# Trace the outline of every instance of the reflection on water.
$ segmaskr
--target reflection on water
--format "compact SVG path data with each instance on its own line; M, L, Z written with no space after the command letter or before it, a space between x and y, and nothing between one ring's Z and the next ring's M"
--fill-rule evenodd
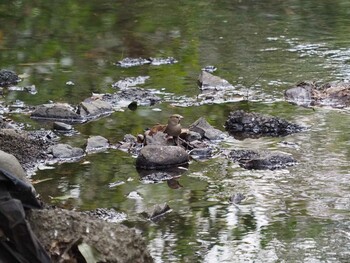
M344 0L280 1L117 1L102 0L85 3L70 1L53 3L45 1L9 1L0 8L0 23L7 26L0 28L0 54L1 68L11 69L24 76L23 86L35 85L36 95L14 90L6 93L4 100L10 104L20 101L30 106L52 101L76 104L95 93L115 92L112 84L130 77L144 76L148 80L139 86L185 97L180 100L175 97L174 104L167 103L118 112L96 121L74 126L80 133L61 140L81 147L88 135L101 135L116 143L129 133L136 135L152 125L166 120L170 114L175 112L184 116L183 125L187 126L203 115L217 129L222 129L229 112L240 109L274 115L308 127L307 131L282 138L263 138L238 141L230 137L220 145L227 149L245 149L278 151L291 154L298 161L298 165L280 171L248 171L220 156L205 162L191 162L189 169L174 180L145 181L135 169L133 156L115 150L89 155L79 163L56 165L54 170L40 170L33 179L53 178L35 185L44 200L70 208L88 210L100 207L113 208L128 215L130 219L156 204L167 203L173 210L157 223L134 223L137 228L141 229L156 262L348 262L350 257L350 231L349 136L350 112L327 109L305 109L283 102L283 92L286 87L302 80L324 81L349 78L350 3ZM200 69L207 66L216 66L215 74L226 79L239 90L227 104L218 100L202 105L186 106L200 94L196 83ZM118 67L114 63L125 58L173 57L179 62L172 65L145 65L129 68ZM235 193L241 193L247 197L238 205L231 204L228 199ZM30 123L34 129L45 125L28 120L26 116L11 115L18 120Z

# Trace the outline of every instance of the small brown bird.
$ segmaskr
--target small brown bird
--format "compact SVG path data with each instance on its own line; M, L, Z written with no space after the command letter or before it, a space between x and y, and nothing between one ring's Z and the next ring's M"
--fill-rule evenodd
M173 137L175 145L179 145L178 138L181 133L181 131L182 127L180 123L181 119L184 117L178 114L174 114L170 116L168 120L168 123L164 131L164 133L165 133Z

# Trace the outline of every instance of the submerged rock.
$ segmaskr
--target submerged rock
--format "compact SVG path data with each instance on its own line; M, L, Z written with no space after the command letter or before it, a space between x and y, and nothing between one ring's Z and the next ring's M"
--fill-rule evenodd
M134 87L138 85L144 84L146 81L146 80L150 78L149 76L139 76L137 77L129 77L118 81L113 84L112 85L113 88L126 89L132 87Z
M0 71L0 87L7 87L9 86L18 84L21 80L15 72L10 70L2 69Z
M108 148L109 148L109 143L108 139L105 138L101 136L92 136L88 138L87 143L86 150L87 152L102 151Z
M238 110L230 113L226 121L225 126L226 130L233 136L238 139L242 139L250 137L254 138L262 136L283 136L298 132L306 129L301 126L294 124L282 119L275 117L252 112L253 113L249 113L242 110Z
M177 146L168 146L152 145L148 145L142 148L136 160L136 167L144 169L159 169L185 165L189 162L189 156L187 152L181 147Z
M122 60L117 62L116 65L126 68L135 66L139 66L147 64L151 64L157 66L167 64L172 64L177 63L177 60L172 57L164 58L155 58L149 57L151 58L126 58Z
M232 150L229 155L229 158L236 162L238 162L240 166L246 169L251 170L269 170L282 169L294 165L298 162L291 156L286 154L278 153L260 153L255 151L249 150Z
M350 106L350 83L345 82L341 81L335 81L337 82L332 82L321 84L310 82L302 82L290 88L285 91L285 98L287 101L298 105L307 107L312 106L328 106L336 108L342 108Z
M145 210L142 214L150 220L153 221L157 221L166 214L172 211L168 204L165 203L160 205L158 204L154 205L154 206L146 211Z

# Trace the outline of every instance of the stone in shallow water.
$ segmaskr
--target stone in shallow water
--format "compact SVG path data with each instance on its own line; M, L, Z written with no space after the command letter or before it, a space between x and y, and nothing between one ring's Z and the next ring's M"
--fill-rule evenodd
M141 150L139 155L136 160L136 167L144 169L157 169L166 168L183 165L187 164L189 160L189 156L187 152L181 147L177 146L171 146L151 145L147 145Z
M5 87L13 85L15 85L19 82L21 81L21 80L16 73L10 70L3 69L1 70L0 71L0 87Z
M226 121L225 126L226 130L237 139L252 138L263 136L283 136L294 133L299 132L305 129L304 127L298 125L276 117L261 114L252 112L253 113L249 113L242 110L238 110L230 113Z

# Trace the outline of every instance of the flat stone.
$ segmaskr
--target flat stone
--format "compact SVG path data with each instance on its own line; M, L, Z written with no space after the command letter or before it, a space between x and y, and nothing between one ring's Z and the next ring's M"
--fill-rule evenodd
M88 137L86 151L89 152L94 151L98 151L109 148L109 143L108 139L107 139L102 136L91 136L89 139Z
M48 150L50 154L51 152L54 158L79 158L83 156L84 154L84 150L80 148L76 147L73 147L67 144L59 144L51 146L50 146Z
M84 120L79 114L75 112L73 106L72 108L69 104L63 103L55 103L53 104L45 104L37 106L35 110L31 113L31 117L33 118L46 119L54 119L58 121L78 122L82 122Z
M214 89L218 89L233 88L233 87L228 81L224 79L214 75L206 71L201 71L201 72L198 79L198 83L201 90Z

